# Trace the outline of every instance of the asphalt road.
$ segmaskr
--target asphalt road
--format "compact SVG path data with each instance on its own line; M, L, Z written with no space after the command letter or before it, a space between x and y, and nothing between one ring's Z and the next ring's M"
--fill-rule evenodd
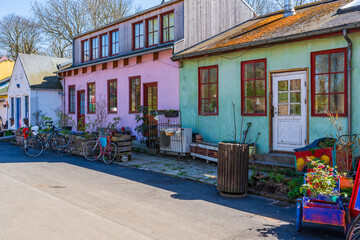
M82 158L45 153L38 158L33 159L23 155L19 148L8 143L0 143L0 239L9 240L71 240L154 239L168 240L177 239L280 239L284 240L295 239L343 239L341 228L324 226L313 224L304 224L304 231L298 234L295 229L295 206L282 206L272 200L251 196L241 199L225 199L219 196L215 187L199 183L115 165L106 165L100 162L89 162Z

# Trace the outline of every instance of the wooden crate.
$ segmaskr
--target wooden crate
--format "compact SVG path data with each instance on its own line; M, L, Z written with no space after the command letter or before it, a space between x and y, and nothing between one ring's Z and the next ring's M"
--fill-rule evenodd
M123 156L127 156L127 160L131 160L132 146L132 136L130 135L125 135L115 134L111 139L112 142L116 143L117 147L117 157L116 159L120 162Z

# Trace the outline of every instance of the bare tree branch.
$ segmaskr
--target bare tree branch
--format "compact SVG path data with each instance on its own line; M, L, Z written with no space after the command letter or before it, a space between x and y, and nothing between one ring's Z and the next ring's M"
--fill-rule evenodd
M0 46L10 55L12 59L16 60L19 53L23 53L28 54L38 53L41 46L41 31L33 20L12 14L13 15L8 15L2 18L0 22Z

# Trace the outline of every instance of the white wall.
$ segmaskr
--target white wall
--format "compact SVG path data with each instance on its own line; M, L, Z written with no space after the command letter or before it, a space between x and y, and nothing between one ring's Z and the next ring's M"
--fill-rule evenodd
M3 107L6 102L6 101L4 102L0 102L0 116L2 120L4 125L5 125L5 124L7 120L7 108L5 108Z
M35 125L36 123L33 113L39 110L40 110L43 115L44 113L44 116L49 117L55 122L57 118L56 114L60 112L62 109L62 97L59 93L60 90L43 90L37 89L35 90L31 90L30 107L30 112L31 116L30 119L30 125Z
M21 124L19 125L23 125L23 119L25 116L25 96L30 96L30 87L25 73L22 67L22 66L21 62L19 57L15 64L12 76L9 84L8 95L9 108L8 111L8 119L9 126L8 124L8 129L14 130L16 129L16 125L15 123L18 116L17 117L16 108L16 98L21 98ZM14 124L12 126L10 121L11 115L11 111L14 106ZM13 107L11 103L11 98L14 98L14 105Z

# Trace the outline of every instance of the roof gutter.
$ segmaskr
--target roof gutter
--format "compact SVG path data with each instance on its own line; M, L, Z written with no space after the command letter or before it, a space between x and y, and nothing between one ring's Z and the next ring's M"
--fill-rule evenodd
M348 135L351 135L352 133L352 101L352 90L351 86L352 80L352 42L348 35L348 33L346 29L343 30L343 35L348 44L347 51L347 78L348 78L347 82L348 100L347 98L348 104Z
M340 26L326 29L317 30L309 32L296 34L287 36L264 40L255 41L247 43L243 43L231 46L222 47L220 48L212 49L196 52L186 54L176 55L171 58L173 61L180 60L188 58L193 58L202 56L207 55L215 54L219 54L236 50L240 50L240 49L257 47L272 44L280 43L288 41L299 40L318 36L328 34L341 32L344 30L351 30L360 28L360 22L356 23L350 24L344 26Z

